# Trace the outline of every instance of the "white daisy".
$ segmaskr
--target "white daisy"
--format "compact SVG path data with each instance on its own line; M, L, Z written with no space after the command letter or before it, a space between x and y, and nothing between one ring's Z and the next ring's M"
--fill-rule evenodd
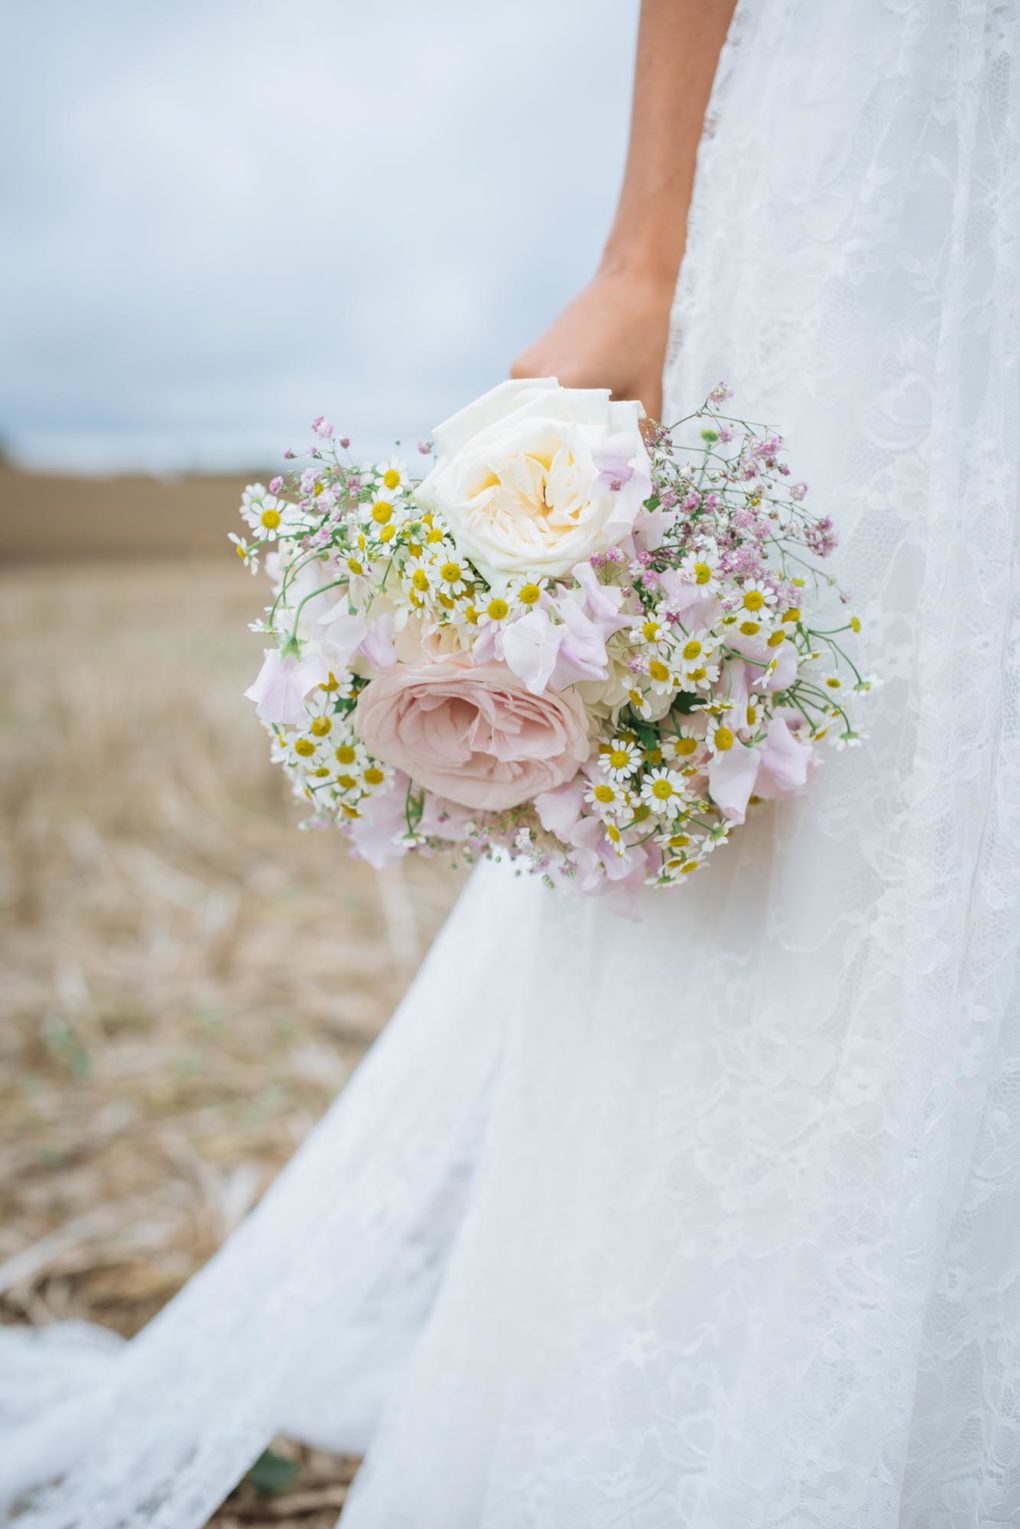
M740 587L738 610L743 620L745 612L752 618L768 620L776 604L777 597L775 591L761 579L750 579Z
M228 533L228 538L234 545L236 554L247 568L255 575L258 571L259 546L248 543L234 533Z
M496 625L502 625L511 614L511 606L509 601L504 595L491 591L478 602L478 622L479 626Z
M379 483L380 491L392 496L407 489L410 485L410 481L406 464L395 456L377 464L375 470Z
M510 582L506 592L506 598L513 604L527 610L535 607L540 601L548 586L548 580L544 578L516 578Z
M629 739L620 737L615 739L601 752L600 761L602 767L611 781L621 782L633 775L641 761L641 753L636 743Z
M607 818L616 817L627 810L628 804L625 792L621 785L604 778L589 782L585 790L584 799L600 817Z
M374 760L362 768L358 775L359 783L366 794L377 794L387 789L393 784L394 772L392 768Z
M701 588L707 593L714 593L719 589L718 564L718 550L714 543L706 541L693 549L682 560L679 570L685 579Z
M668 624L655 615L647 615L630 629L630 640L632 644L644 646L657 653L666 653L671 646L672 634Z
M708 667L716 646L716 640L711 632L702 629L689 632L678 640L674 655L682 674L686 677Z
M436 586L441 592L455 598L465 592L472 577L470 567L466 562L447 549L443 549L442 553L436 558L433 564Z
M657 815L669 817L675 816L684 805L686 799L684 779L676 771L663 767L651 771L645 776L641 789L641 800Z
M650 659L647 666L647 673L650 680L653 693L663 695L679 690L683 684L681 679L662 658L655 656Z
M275 541L284 523L285 515L290 505L269 492L264 485L258 483L247 486L242 495L241 516L261 541Z
M667 760L680 767L690 766L702 748L703 739L687 726L682 726L674 736L663 736L660 741L660 747Z

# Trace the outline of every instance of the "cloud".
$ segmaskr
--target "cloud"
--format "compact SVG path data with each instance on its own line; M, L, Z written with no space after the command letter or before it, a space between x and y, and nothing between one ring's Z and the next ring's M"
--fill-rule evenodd
M510 360L590 273L606 232L623 165L636 8L616 0L517 0L513 7L383 0L372 6L347 0L183 0L171 7L45 0L9 10L3 23L6 58L17 60L0 111L10 152L0 179L0 212L9 235L0 261L0 336L7 362L0 392L0 437L23 457L66 465L180 467L271 460L323 410L374 452L395 435L413 438L505 373Z

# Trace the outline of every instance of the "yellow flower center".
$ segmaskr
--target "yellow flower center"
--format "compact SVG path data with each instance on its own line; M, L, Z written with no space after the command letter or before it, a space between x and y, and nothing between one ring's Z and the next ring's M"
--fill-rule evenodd
M842 683L838 676L830 676L824 681L828 688L835 690L841 689Z
M657 622L649 620L644 623L642 627L642 633L646 641L651 642L657 641L660 635L661 627Z
M762 609L765 603L764 597L761 591L753 589L745 592L742 603L745 609L753 611L757 611Z
M605 825L605 832L608 838L614 843L619 843L621 838L620 830L615 825L610 823Z
M774 648L781 646L786 639L786 633L782 628L778 628L767 638L767 646Z
M670 781L664 778L661 778L653 782L651 790L653 795L659 800L664 801L671 799L675 794L675 789Z
M348 569L356 575L363 575L364 571L364 567L360 561L353 557L348 557L347 562Z
M337 691L340 687L340 683L332 671L330 670L327 681L320 684L319 688L328 694Z
M721 726L716 729L714 736L714 740L715 746L718 751L725 751L731 748L734 743L734 734L726 726Z
M269 530L274 530L278 528L281 522L281 515L276 509L270 508L266 508L261 512L260 521L262 526Z
M855 615L850 617L849 624L851 628L855 633L859 633L861 630L861 620Z
M420 593L428 592L430 585L428 575L426 571L421 568L417 568L412 572L411 583L413 588Z
M687 846L691 841L689 836L685 834L678 834L670 837L668 842L670 847L675 848L682 848Z
M383 771L375 766L369 766L364 770L363 775L366 784L374 786L382 784L385 779L385 775Z
M695 582L700 585L708 584L712 577L712 570L711 566L703 562L697 562L694 566Z
M679 868L679 874L689 874L697 870L700 866L700 862L696 860L691 860L682 864Z
M499 597L494 597L488 603L486 610L487 615L493 620L498 621L505 619L509 612L509 606L506 601Z
M664 682L668 680L670 672L668 666L656 658L649 663L649 674L652 679L658 682Z
M371 517L374 522L379 525L384 525L391 520L393 512L393 507L391 503L385 500L379 500L372 506Z
M348 774L340 774L337 778L336 784L345 790L353 790L357 784L357 780Z
M612 769L624 769L629 765L631 756L628 751L621 749L611 749L609 753L609 763Z
M338 762L343 765L350 765L355 763L357 758L356 750L352 744L344 744L337 747L335 751L335 757Z
M749 636L757 635L761 629L760 623L750 620L746 620L740 623L740 630L742 634Z
M801 611L799 607L794 606L786 610L782 617L783 622L794 624L800 621L801 617Z
M757 709L754 705L748 704L746 711L747 726L754 727L757 722Z
M314 754L315 750L315 745L310 739L302 738L298 738L293 745L296 753L302 757L308 757Z
M314 737L321 738L327 736L331 729L331 718L324 716L315 719L311 725L310 730Z
M443 580L450 583L457 583L462 577L462 570L459 564L452 561L448 561L441 566L440 575Z
M616 793L612 786L604 783L598 783L593 790L593 795L596 800L602 803L612 803L616 798Z
M391 523L382 527L379 536L380 541L384 543L388 542L393 539L396 534L396 526Z
M690 639L682 649L682 656L686 662L690 662L698 658L701 654L703 650L703 644L697 639Z
M687 757L693 754L697 748L697 739L690 737L679 737L674 742L674 749L676 754L680 756Z
M707 677L707 670L703 667L699 667L689 671L689 679L695 683L700 683Z
M539 586L533 583L527 583L522 585L518 593L518 598L521 603L527 606L535 604L541 598L541 590Z
M399 486L400 482L400 474L396 469L390 468L385 473L382 480L386 488L391 491Z

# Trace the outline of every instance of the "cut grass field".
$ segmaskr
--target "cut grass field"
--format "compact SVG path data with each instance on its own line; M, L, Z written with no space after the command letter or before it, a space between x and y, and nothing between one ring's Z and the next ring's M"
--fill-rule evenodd
M4 1320L40 1323L76 1315L131 1335L217 1247L321 1115L397 1002L462 881L440 862L416 862L381 876L349 859L333 836L297 832L298 810L268 759L265 738L241 692L260 662L260 641L246 630L263 591L225 552L219 561L179 559L65 564L33 560L0 571L0 811L4 817L0 860L0 1301ZM335 1522L354 1464L278 1443L300 1466L295 1476L274 1460L224 1504L215 1523L324 1526Z

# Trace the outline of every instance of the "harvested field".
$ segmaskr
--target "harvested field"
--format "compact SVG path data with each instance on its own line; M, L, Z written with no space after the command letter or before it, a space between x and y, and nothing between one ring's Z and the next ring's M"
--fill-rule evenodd
M390 1013L462 883L459 874L439 863L417 863L380 876L348 859L331 835L297 833L297 809L268 760L265 738L241 692L259 662L259 641L246 630L262 590L223 553L222 562L175 560L23 566L0 573L0 808L2 812L0 998L0 1299L4 1321L48 1322L73 1314L129 1333L136 1331L216 1248L320 1116ZM320 1526L334 1523L354 1464L280 1444L300 1468L273 1459L223 1507L215 1523Z

